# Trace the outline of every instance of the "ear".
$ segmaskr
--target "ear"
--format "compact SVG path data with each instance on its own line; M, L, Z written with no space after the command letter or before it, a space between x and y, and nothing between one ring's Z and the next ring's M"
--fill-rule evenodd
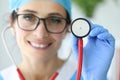
M71 24L72 20L71 19L68 25L67 23L67 32L71 32Z
M67 32L71 32L71 24L68 24L67 27L66 31L67 29Z
M71 32L71 24L69 24L68 28L68 32Z
M8 26L9 26L13 35L15 35L15 31L13 17L12 19L12 15L13 14L9 15L9 22Z
M64 34L63 38L64 40L66 36L70 31L70 29L71 25L69 24L68 23Z
M13 35L17 34L16 33L14 28L12 27L10 28Z

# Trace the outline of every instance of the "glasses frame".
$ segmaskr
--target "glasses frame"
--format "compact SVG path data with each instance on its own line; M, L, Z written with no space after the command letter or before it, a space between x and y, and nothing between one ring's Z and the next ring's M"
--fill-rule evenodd
M69 20L65 18L59 17L58 18L65 20L66 24L65 22L65 28L64 26L63 30L59 31L60 32L55 32L49 31L46 25L46 21L45 23L46 19L51 18L51 17L44 18L40 18L37 16L33 14L29 14L28 15L32 15L36 17L38 20L38 21L35 28L33 30L29 30L23 29L24 28L20 27L20 24L18 18L20 15L27 15L27 14L17 14L15 11L15 15L17 19L17 23L19 28L25 31L33 31L37 29L38 25L39 25L41 20L42 20L44 25L47 32L54 34L58 34L64 32L67 27L68 23L69 25Z

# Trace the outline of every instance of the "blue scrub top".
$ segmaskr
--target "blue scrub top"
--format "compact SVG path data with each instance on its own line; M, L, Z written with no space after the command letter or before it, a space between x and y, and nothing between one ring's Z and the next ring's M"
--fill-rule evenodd
M0 74L0 80L3 80L2 76Z

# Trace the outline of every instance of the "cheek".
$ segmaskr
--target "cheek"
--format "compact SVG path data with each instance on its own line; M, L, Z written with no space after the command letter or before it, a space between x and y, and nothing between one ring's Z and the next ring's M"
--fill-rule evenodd
M16 37L18 40L25 36L26 35L24 31L19 29L17 26L15 29L16 33Z
M15 33L16 37L17 43L20 48L23 48L25 43L25 38L27 37L28 33L27 32L20 29L21 28L16 27L15 29L16 35Z
M57 46L60 47L63 40L65 36L65 34L54 34L53 38L55 39L56 43Z
M54 34L54 38L58 41L62 41L64 38L65 34L63 33L59 34Z

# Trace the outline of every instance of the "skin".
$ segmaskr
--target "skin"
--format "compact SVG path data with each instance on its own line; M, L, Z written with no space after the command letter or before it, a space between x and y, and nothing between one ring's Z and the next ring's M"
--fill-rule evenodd
M57 56L57 52L61 45L61 43L67 33L67 31L69 27L69 24L67 27L65 31L59 34L52 34L46 31L46 30L42 21L41 22L37 28L36 30L32 31L25 31L19 28L16 20L13 22L11 19L11 25L13 26L12 28L12 32L15 34L17 42L22 54L22 61L20 65L19 64L19 68L23 74L26 80L46 80L50 79L51 76L63 65L64 61L60 60ZM30 2L20 7L18 11L16 12L19 14L31 13L41 18L45 18L47 17L54 16L66 18L66 12L64 8L57 3L54 2L44 1L41 0L39 1ZM43 47L39 48L32 45L33 43L39 45L41 44L45 46L46 47Z

